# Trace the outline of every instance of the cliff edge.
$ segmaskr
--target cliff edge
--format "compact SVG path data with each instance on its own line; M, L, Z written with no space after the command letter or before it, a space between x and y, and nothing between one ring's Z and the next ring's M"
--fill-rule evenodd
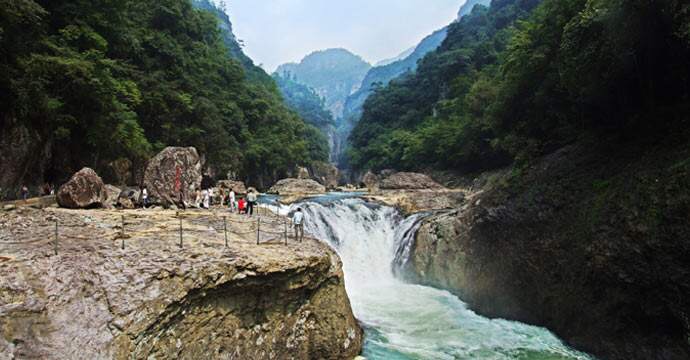
M341 264L336 254L316 240L286 244L280 235L256 245L251 222L242 216L207 212L187 212L179 216L169 211L109 211L48 209L44 210L20 209L0 215L0 359L24 358L159 359L223 358L228 359L342 359L355 357L362 348L362 332L353 315L345 289ZM222 216L228 216L229 246L224 246ZM59 221L58 255L53 254L54 222ZM265 230L281 233L282 221L268 218L276 225L263 225ZM179 222L184 228L183 248L179 247ZM122 251L122 214L125 220L125 247Z

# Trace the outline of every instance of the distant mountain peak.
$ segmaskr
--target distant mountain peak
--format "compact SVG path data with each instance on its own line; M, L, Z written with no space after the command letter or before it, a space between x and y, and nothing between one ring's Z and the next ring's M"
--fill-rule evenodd
M462 6L459 11L458 15L458 19L459 19L471 13L475 6L478 5L486 6L486 7L490 6L492 0L467 0Z
M344 48L332 48L312 52L306 56L298 63L287 63L278 67L276 73L282 76L289 74L292 79L313 89L326 100L326 107L337 117L341 117L346 98L360 87L363 78L372 66L361 57Z

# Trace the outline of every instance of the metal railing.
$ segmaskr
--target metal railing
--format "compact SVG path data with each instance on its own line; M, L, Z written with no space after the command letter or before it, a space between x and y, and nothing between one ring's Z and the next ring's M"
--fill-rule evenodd
M172 219L179 219L177 229L156 229L149 231L136 231L137 235L150 234L156 235L173 234L178 236L177 245L180 249L184 248L185 234L194 233L207 233L211 231L223 235L224 246L229 247L229 234L240 236L255 235L256 245L281 240L287 247L289 238L288 230L292 223L289 219L262 207L255 207L255 216L238 219L228 216L207 215L196 213L184 213L177 212ZM111 224L110 228L120 228L118 232L100 235L95 234L82 236L68 235L61 233L61 228L82 227L86 224L76 224L67 222L61 223L59 219L54 219L53 223L32 225L29 227L54 227L52 239L45 237L33 240L19 241L3 241L0 237L0 247L18 245L29 245L44 242L48 245L52 246L53 254L58 255L61 240L71 239L88 241L99 240L120 240L119 248L126 250L126 240L132 238L128 226L142 224L131 222L131 219L150 219L147 215L133 214L128 215L122 214L116 224ZM242 229L231 224L239 224L248 225L249 229ZM204 230L197 229L191 226L204 226ZM101 220L99 224L103 224L106 220ZM188 223L186 228L184 222ZM280 230L276 231L277 226Z

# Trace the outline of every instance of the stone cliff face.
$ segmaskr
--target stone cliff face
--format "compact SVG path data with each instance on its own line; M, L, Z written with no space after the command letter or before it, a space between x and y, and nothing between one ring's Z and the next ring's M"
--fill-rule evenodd
M0 242L11 238L23 242L50 237L52 220L59 219L62 225L59 255L52 256L52 245L42 242L17 246L1 246L0 266L0 359L24 358L159 359L338 359L355 357L362 348L362 332L353 316L344 286L340 261L334 253L316 241L286 246L276 241L257 246L251 239L231 234L230 247L224 248L222 236L209 229L219 222L216 216L182 218L187 231L183 250L177 247L175 234L168 234L178 221L170 211L126 212L128 237L125 250L121 250L117 224L122 212L49 210L32 210L0 215L3 232ZM252 230L243 228L230 224L232 230L238 233Z
M690 151L685 143L669 143L665 146L642 150L631 148L604 149L600 144L586 144L562 149L519 173L496 177L484 191L469 197L463 208L432 217L418 231L410 259L402 270L410 280L451 290L482 314L546 326L574 346L606 359L690 359L690 297Z

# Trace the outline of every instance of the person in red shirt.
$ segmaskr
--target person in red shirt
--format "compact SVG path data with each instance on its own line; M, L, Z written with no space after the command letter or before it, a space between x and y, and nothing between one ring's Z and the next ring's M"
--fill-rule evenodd
M242 197L241 197L238 202L238 206L239 214L243 214L245 212L246 208L246 202L244 198Z

